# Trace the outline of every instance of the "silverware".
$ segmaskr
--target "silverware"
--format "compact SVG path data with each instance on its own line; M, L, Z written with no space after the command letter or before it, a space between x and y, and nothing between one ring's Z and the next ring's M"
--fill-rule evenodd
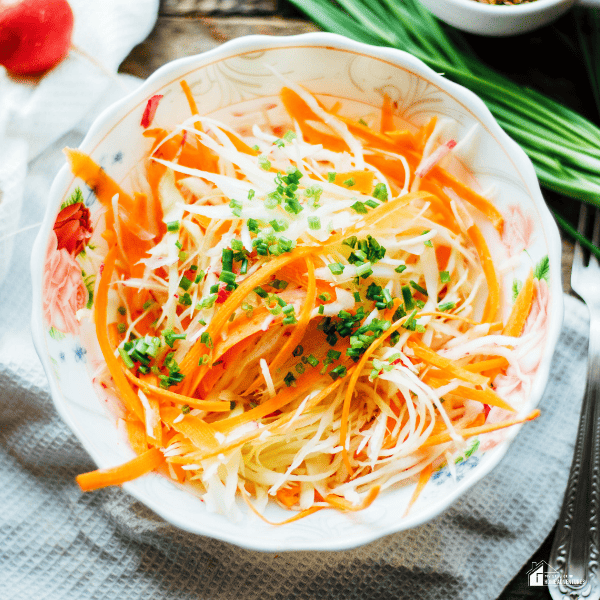
M600 389L600 267L597 259L593 254L587 258L581 244L576 244L571 276L571 287L587 304L590 315L590 332L587 379L574 455L564 500L550 556L547 579L548 588L553 600L600 600ZM591 208L583 203L579 218L579 232L585 235ZM600 209L595 209L592 240L598 247L600 236Z

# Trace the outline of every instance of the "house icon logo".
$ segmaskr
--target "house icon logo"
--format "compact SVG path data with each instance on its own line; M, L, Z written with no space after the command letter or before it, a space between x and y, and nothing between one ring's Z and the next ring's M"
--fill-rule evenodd
M541 586L556 585L561 578L560 573L543 560L542 560L537 563L534 563L531 569L527 573L529 586Z

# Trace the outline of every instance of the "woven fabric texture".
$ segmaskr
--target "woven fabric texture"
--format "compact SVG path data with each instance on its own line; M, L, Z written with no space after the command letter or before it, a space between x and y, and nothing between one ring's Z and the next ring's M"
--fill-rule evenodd
M160 599L366 599L490 599L497 596L547 536L557 517L570 463L584 381L587 340L586 308L572 298L566 298L566 318L546 394L541 403L542 417L523 428L500 465L440 517L416 529L392 535L363 547L341 552L256 553L174 529L118 488L82 495L75 483L76 474L95 467L56 413L46 388L45 378L27 335L27 301L29 294L25 251L16 254L8 281L0 293L0 506L0 596L1 600ZM30 173L30 193L35 196L50 158L40 158Z

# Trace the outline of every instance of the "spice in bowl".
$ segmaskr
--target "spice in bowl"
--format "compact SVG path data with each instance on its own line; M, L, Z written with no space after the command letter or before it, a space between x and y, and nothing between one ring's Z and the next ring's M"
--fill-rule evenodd
M482 4L497 5L504 5L508 6L524 4L528 4L536 0L474 0Z

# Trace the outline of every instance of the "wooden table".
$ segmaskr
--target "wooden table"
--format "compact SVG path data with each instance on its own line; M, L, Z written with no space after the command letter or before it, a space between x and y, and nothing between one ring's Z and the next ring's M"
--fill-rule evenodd
M270 35L292 35L319 30L283 0L279 3L275 0L161 0L159 16L155 27L146 40L132 50L121 66L120 71L144 78L169 61L209 50L228 40L245 35L257 34ZM525 85L532 85L570 106L592 119L597 119L586 77L576 50L569 40L574 39L570 20L565 18L552 28L546 28L525 36L504 40L466 36L476 54L489 64ZM507 588L499 600L538 600L550 598L547 589L528 587L526 573L531 568L531 561L548 560L551 537L524 567ZM543 192L548 204L576 223L577 203L549 192ZM569 283L574 244L563 236L562 241L563 289L568 293L573 293ZM557 36L564 38L557 44Z

